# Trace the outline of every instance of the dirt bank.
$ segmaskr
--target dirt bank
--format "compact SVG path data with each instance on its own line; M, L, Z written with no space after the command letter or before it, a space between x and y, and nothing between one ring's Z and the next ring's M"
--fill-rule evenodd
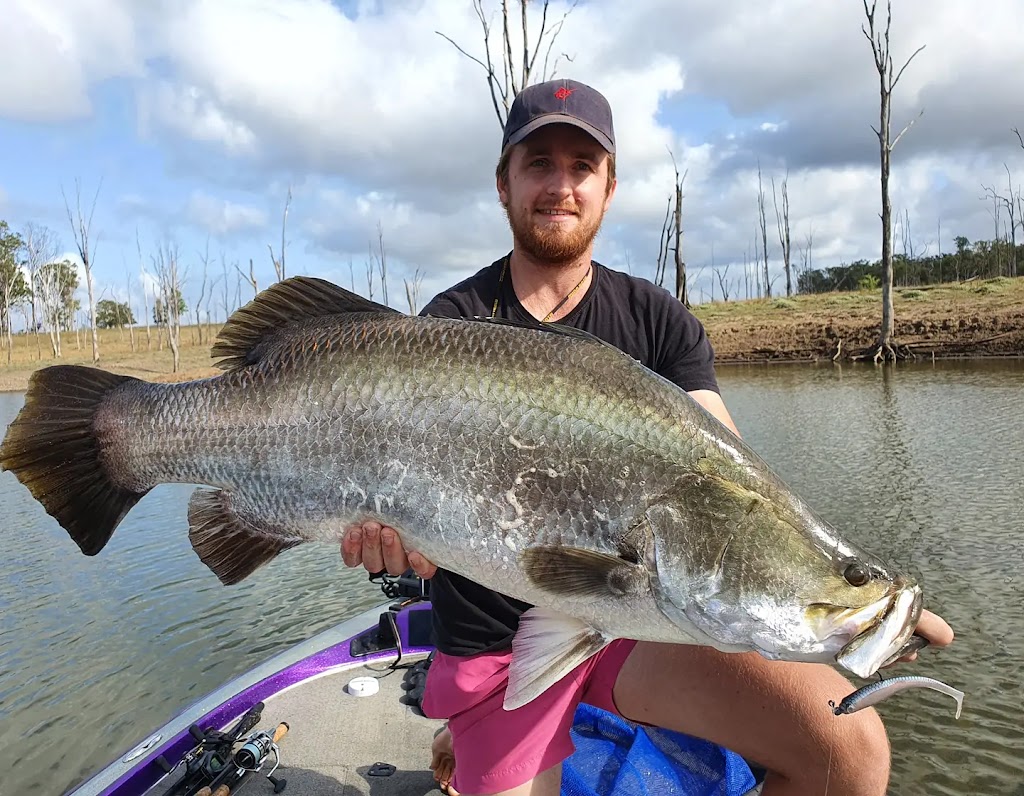
M694 307L694 313L701 319L713 344L718 362L813 361L836 356L845 360L866 352L877 340L881 311L880 290L851 293L836 293L752 301L718 303ZM1024 278L1001 278L979 282L897 289L894 298L896 335L898 342L909 347L917 357L953 358L999 356L1024 356Z

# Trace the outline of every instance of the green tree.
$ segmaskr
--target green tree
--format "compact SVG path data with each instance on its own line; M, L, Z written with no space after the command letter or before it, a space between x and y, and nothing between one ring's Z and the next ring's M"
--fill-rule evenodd
M71 328L75 312L80 308L80 302L74 297L79 285L77 269L71 261L65 261L45 263L37 272L35 290L42 306L43 321L49 332L54 357L62 356L60 330Z
M7 358L11 362L13 345L11 317L13 307L26 299L31 295L21 267L21 258L23 242L18 234L11 232L6 221L0 220L0 331L3 335L8 349Z
M106 299L98 301L96 315L98 327L106 329L111 328L118 328L128 325L132 325L136 322L129 304Z
M163 298L158 298L154 304L153 317L154 323L159 325L167 323L168 319L165 312ZM178 309L174 317L176 319L186 314L188 310L187 305L179 290L175 289L174 295Z

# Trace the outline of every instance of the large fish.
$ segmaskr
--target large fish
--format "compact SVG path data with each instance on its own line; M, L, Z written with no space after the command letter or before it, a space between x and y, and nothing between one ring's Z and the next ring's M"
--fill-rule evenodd
M503 322L410 317L317 279L298 277L274 285L230 317L212 351L224 374L181 384L155 384L86 367L54 366L34 373L25 404L0 447L0 466L13 472L88 556L98 554L131 507L158 483L201 483L188 504L189 538L199 558L226 584L236 583L283 551L306 541L337 541L349 523L371 517L398 529L404 547L476 582L536 606L524 615L514 641L506 708L521 706L616 637L712 646L723 651L757 651L769 658L834 663L865 677L905 649L921 612L920 586L842 540L739 439L680 389L614 348L585 333L556 326L530 327Z

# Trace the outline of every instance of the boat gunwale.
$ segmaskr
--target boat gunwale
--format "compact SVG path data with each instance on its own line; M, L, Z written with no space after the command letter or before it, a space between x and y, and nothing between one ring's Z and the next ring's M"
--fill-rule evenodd
M81 784L66 792L66 796L142 796L168 775L154 762L162 754L169 761L176 761L196 743L187 730L192 724L221 728L234 722L255 704L308 681L343 670L398 658L398 653L392 648L353 657L350 648L354 637L376 626L381 614L390 610L396 602L389 599L280 652L197 699L160 727L150 732L134 746L124 749L107 765ZM402 641L402 655L421 655L430 653L432 647L407 646L409 611L429 608L429 602L411 604L395 616ZM123 758L147 739L158 735L161 740L143 756L126 763Z

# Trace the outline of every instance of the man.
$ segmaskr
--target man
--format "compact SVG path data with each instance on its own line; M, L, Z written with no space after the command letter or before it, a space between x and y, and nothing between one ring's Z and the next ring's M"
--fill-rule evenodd
M771 662L756 653L726 654L703 647L617 640L531 703L512 712L501 708L512 641L520 614L530 607L435 567L416 553L407 557L392 529L370 522L348 531L341 547L345 564L398 573L411 565L422 577L430 577L438 653L430 670L423 706L426 715L449 719L448 729L435 740L435 774L442 780L449 778L454 747L455 785L460 793L551 796L559 793L562 761L573 751L569 731L575 707L581 699L633 720L707 738L767 767L764 795L820 793L841 794L884 794L888 778L889 752L885 729L872 709L836 720L827 703L853 687L829 666ZM605 98L592 88L569 79L529 86L517 96L505 127L495 184L514 237L510 254L431 300L422 313L455 317L490 316L529 322L556 322L593 332L680 386L729 428L736 429L717 389L712 348L699 321L666 291L592 261L593 242L615 193L615 143L611 111ZM952 632L942 620L926 612L917 630L941 647L952 641Z

